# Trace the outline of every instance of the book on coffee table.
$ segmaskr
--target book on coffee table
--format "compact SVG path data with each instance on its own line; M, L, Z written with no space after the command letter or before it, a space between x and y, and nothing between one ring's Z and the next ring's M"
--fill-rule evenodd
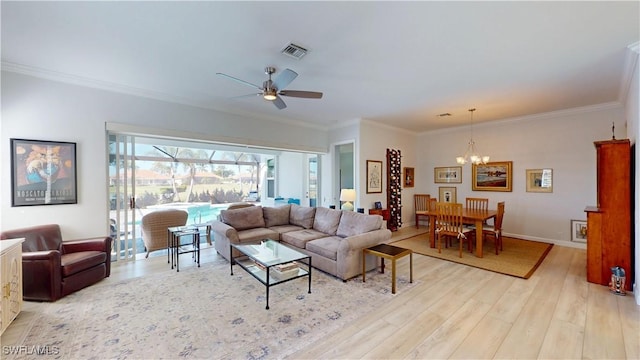
M295 262L289 262L291 263L280 264L273 267L274 271L272 273L275 277L282 278L284 278L297 275L299 271L299 267L297 263Z

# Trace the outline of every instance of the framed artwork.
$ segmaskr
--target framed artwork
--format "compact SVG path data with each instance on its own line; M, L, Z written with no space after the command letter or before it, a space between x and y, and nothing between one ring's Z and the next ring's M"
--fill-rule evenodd
M403 180L403 185L405 188L414 187L415 179L415 169L412 167L405 167L403 173L404 173Z
M571 241L575 242L586 243L587 241L587 222L584 220L571 220Z
M457 203L457 188L455 187L439 187L439 202L452 203Z
M526 192L544 192L549 193L553 192L553 184L552 169L526 169Z
M50 205L65 204L77 204L76 143L18 139L10 139L11 153L11 164L12 206Z
M472 164L472 191L497 191L512 192L512 161L504 161L502 162L490 162L486 164Z
M462 183L462 166L457 166L455 167L434 167L434 183Z
M366 193L382 193L382 161L367 160L366 179L367 183L366 188Z

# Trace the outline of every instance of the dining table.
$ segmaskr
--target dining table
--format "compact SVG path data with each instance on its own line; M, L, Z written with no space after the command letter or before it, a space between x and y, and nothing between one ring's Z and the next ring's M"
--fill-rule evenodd
M475 235L476 241L476 256L482 258L483 256L483 225L488 219L495 219L498 210L482 210L467 208L463 208L462 215L464 224L474 224L476 233ZM425 215L429 216L429 232L430 236L429 239L431 248L435 248L435 236L437 212L436 209L428 209L425 213Z

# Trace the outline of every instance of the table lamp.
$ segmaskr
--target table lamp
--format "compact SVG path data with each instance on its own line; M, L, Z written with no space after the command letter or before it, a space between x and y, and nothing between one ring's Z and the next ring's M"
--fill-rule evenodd
M354 211L354 206L351 202L356 200L356 193L354 189L341 189L340 197L340 201L343 201L344 203L341 207L342 210L350 211Z

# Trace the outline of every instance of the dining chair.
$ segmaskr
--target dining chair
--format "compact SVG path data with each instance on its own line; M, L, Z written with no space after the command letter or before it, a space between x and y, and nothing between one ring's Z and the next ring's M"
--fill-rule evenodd
M414 202L415 220L416 228L419 228L419 223L420 217L424 217L428 220L430 216L426 214L429 209L429 204L431 198L429 194L414 194Z
M457 238L459 242L459 257L462 257L463 244L466 239L470 252L471 250L471 241L473 237L474 231L463 226L462 204L458 203L448 203L438 202L436 205L437 220L435 233L438 245L438 252L441 253L442 243L442 237L448 237ZM447 246L446 241L444 246Z
M494 221L493 225L487 225L483 226L483 235L485 238L492 237L494 241L495 247L495 252L497 256L503 249L502 234L502 224L505 211L505 201L497 203L497 214Z
M467 197L466 200L466 204L465 204L467 209L481 210L485 211L488 210L489 206L489 199L487 198L477 198Z
M465 207L468 209L484 211L487 211L489 206L489 199L487 198L483 198L467 197L466 200ZM475 228L475 226L473 222L467 222L466 225L471 228Z

